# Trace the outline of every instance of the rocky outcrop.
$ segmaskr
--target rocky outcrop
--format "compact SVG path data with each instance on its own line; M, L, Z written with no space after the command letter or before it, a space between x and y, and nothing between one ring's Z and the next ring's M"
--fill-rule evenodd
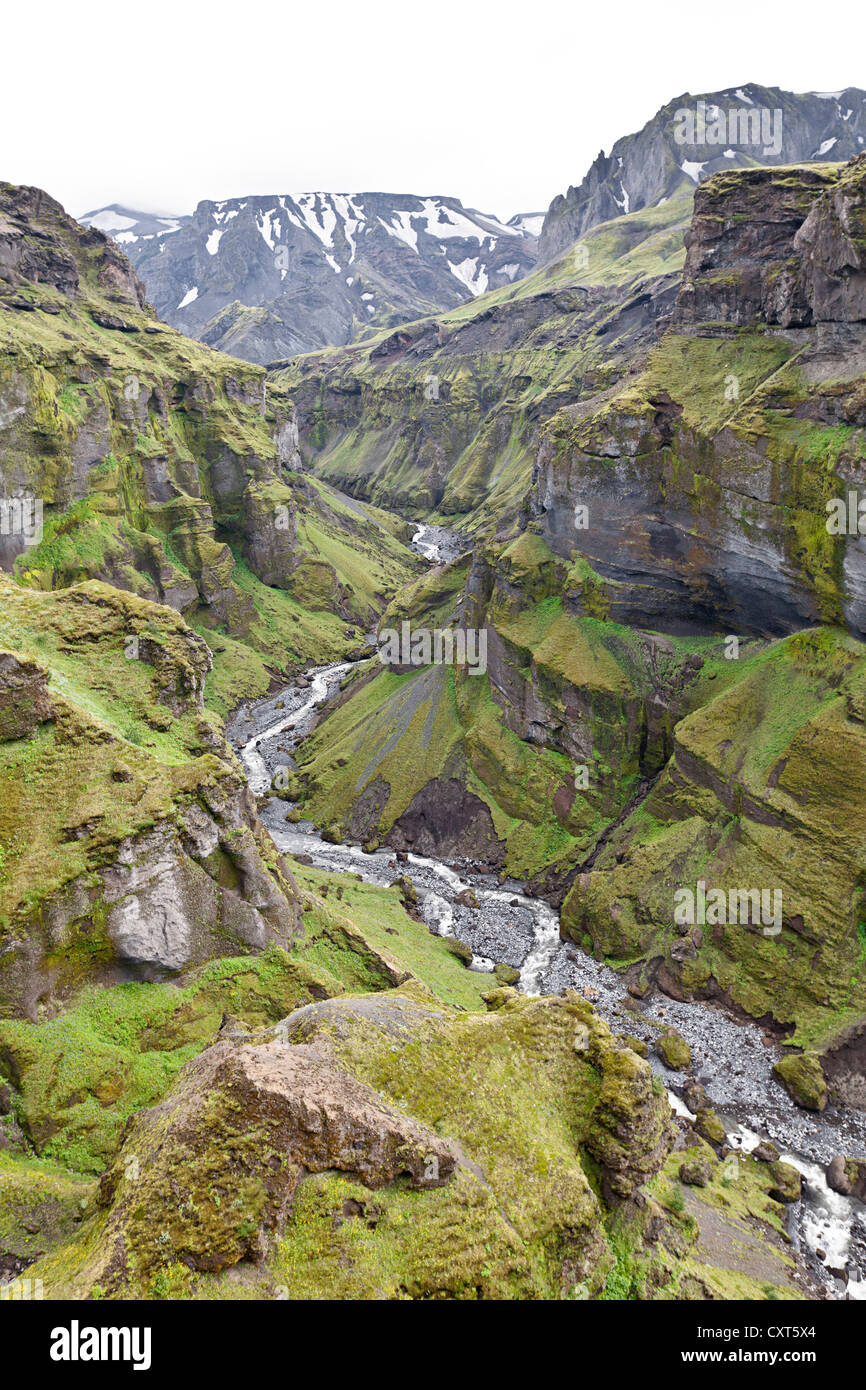
M562 920L566 932L608 956L645 958L647 975L675 997L715 997L730 1000L756 1018L772 1018L787 1029L806 1020L830 1039L838 1032L840 1018L866 1010L866 996L860 972L861 864L858 827L864 795L864 726L858 711L864 674L862 646L837 633L805 632L757 653L740 667L722 662L712 683L725 678L729 687L676 724L672 757L637 810L614 829L589 867L578 874L563 905ZM800 1102L823 1109L828 1097L819 1062L810 1054L785 1057L776 1072Z
M0 742L28 738L40 725L53 717L53 708L47 686L47 672L33 661L19 657L10 652L0 652Z
M146 303L145 291L126 258L108 237L95 228L84 230L66 215L61 205L40 189L0 183L0 304L14 302L14 292L28 285L49 287L66 296L78 297L85 294L88 278L117 305L127 305L152 316L152 311ZM32 310L39 306L38 298L28 306ZM117 322L131 327L119 316Z
M268 1043L255 1047L220 1041L187 1066L177 1086L163 1102L133 1119L119 1159L100 1182L100 1203L112 1207L102 1240L110 1253L109 1277L123 1278L129 1265L140 1275L162 1262L167 1246L173 1257L196 1269L216 1271L245 1258L262 1259L273 1236L283 1229L299 1182L308 1174L337 1169L375 1190L406 1174L413 1188L433 1188L449 1181L459 1161L452 1147L430 1129L407 1116L335 1065L324 1046Z
M845 1196L857 1198L860 1202L866 1202L866 1161L836 1155L831 1161L826 1170L826 1177L828 1185L832 1190Z
M866 322L866 154L840 168L757 169L716 176L696 191L693 223L686 237L687 257L674 322L679 327L713 320L735 325L764 323L793 328L822 324L842 325Z
M676 633L712 631L775 637L817 622L846 623L856 634L866 631L866 572L859 533L834 535L828 525L829 508L860 484L863 353L861 264L866 245L861 206L866 179L866 159L861 156L842 168L746 170L716 176L698 190L683 283L671 327L650 355L645 372L621 391L581 411L563 410L542 428L531 508L552 551L564 557L580 553L596 574L606 615L627 624ZM811 461L815 450L827 466L817 471Z
M0 584L19 642L41 652L62 650L63 676L49 684L44 668L25 652L0 654L0 727L12 756L4 762L0 899L0 1016L39 1017L56 1011L81 982L159 979L222 954L261 950L270 942L290 942L299 929L299 900L290 872L261 828L242 774L219 730L203 713L204 680L212 665L209 647L172 611L93 582L51 595L22 590L5 578ZM37 758L14 757L14 742L31 736L41 729Z
M828 1099L828 1089L819 1057L805 1052L787 1055L774 1065L773 1072L797 1105L803 1108L820 1112L825 1109Z
M663 1164L674 1138L667 1101L654 1090L649 1065L613 1038L584 1001L570 997L529 1001L506 989L490 997L491 1014L457 1015L416 984L402 990L309 1003L255 1039L219 1041L186 1066L166 1099L130 1120L121 1150L100 1183L98 1214L80 1245L71 1242L64 1254L63 1285L80 1295L95 1284L114 1295L134 1296L176 1268L213 1273L242 1263L279 1283L324 1264L333 1289L335 1266L328 1248L347 1220L365 1221L366 1237L347 1266L350 1278L374 1276L383 1290L395 1276L379 1266L409 1214L424 1251L416 1258L414 1241L399 1240L395 1253L405 1296L510 1298L601 1291L612 1263L604 1230L605 1210L581 1167L584 1147L591 1153L611 1206L634 1194Z

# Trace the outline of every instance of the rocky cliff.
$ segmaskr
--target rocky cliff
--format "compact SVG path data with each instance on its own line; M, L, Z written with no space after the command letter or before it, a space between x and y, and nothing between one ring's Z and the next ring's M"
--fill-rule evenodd
M862 208L866 161L862 156L844 166L752 171L715 176L697 191L683 280L669 328L649 355L645 370L619 392L597 398L595 407L561 411L545 427L536 463L533 511L552 550L566 557L577 549L605 580L610 615L623 622L675 632L715 630L772 637L821 620L863 632L862 540L857 531L835 535L828 526L831 507L858 483L863 467L864 235Z
M3 789L0 835L0 1016L50 1017L81 985L168 977L217 955L263 949L270 941L288 943L299 928L299 901L290 875L261 829L241 772L214 718L203 710L205 679L211 668L210 649L171 610L92 581L55 594L33 592L0 577L4 615L0 620L0 777Z
M582 181L554 199L546 215L539 242L539 256L542 264L556 257L597 224L628 213L660 205L685 186L692 187L721 170L759 165L797 164L827 158L844 161L862 152L866 141L866 93L854 87L841 92L796 94L751 83L742 87L700 95L684 94L665 105L638 133L619 138L607 156L602 151Z

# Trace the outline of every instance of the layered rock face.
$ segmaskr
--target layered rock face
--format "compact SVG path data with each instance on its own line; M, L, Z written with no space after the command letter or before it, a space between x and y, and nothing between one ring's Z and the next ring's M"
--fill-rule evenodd
M506 224L448 198L378 193L345 194L309 193L200 202L192 217L158 219L117 207L91 212L81 220L110 232L136 266L161 317L184 333L248 361L266 363L330 345L344 344L406 321L454 307L486 291L514 283L533 267L539 218L515 216Z
M672 632L722 631L775 637L815 621L845 622L858 634L864 630L862 541L858 534L834 536L828 528L828 506L862 476L862 378L864 362L863 276L864 234L862 208L866 163L861 156L840 169L747 171L718 176L698 189L682 287L669 330L651 354L644 374L594 410L563 411L546 426L536 462L534 512L553 551L565 556L579 550L607 583L611 617Z
M866 324L866 279L864 241L864 201L866 185L866 155L860 155L842 169L802 167L778 172L763 168L714 178L696 193L693 223L686 239L687 257L674 322L678 328L714 321L740 326L761 323L790 327ZM826 330L821 343L829 346Z
M140 310L147 311L145 291L126 258L105 235L95 228L85 232L66 215L61 205L40 189L0 183L0 277L7 287L16 288L30 283L49 287L75 298L85 295L88 276L82 265L82 252L96 252L97 268L94 282L116 303L133 305Z
M861 153L866 136L866 93L855 88L833 94L796 94L748 83L744 87L697 96L686 93L664 106L638 133L620 138L607 156L602 151L581 183L554 199L545 218L539 245L539 259L545 264L597 224L665 201L683 184L694 185L725 168L795 164L824 159L845 160Z

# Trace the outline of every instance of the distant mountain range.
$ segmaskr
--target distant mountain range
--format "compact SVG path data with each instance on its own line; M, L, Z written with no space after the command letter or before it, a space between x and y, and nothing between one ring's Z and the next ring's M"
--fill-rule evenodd
M262 364L325 346L346 344L379 329L458 306L489 289L504 286L524 276L535 264L543 213L517 215L507 223L463 206L458 199L381 193L335 194L313 192L200 202L192 216L157 216L115 204L87 213L80 221L109 233L133 261L160 316L173 326L217 348Z
M80 221L109 233L129 256L161 318L192 337L246 360L267 364L313 350L363 340L373 332L444 311L525 277L537 264L553 260L594 226L661 203L719 170L760 165L846 160L866 149L866 93L853 87L840 92L796 94L751 83L697 97L687 93L666 104L639 132L619 138L608 156L601 152L581 182L553 200L547 212L516 215L506 222L466 207L455 198L381 193L338 194L315 192L201 201L192 216L156 215L115 204L88 212Z

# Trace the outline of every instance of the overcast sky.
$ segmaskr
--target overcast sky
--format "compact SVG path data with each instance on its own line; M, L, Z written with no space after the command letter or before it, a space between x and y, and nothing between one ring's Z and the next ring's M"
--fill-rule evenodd
M448 194L500 216L546 208L552 197L580 179L599 150L642 126L661 105L683 92L698 93L754 81L798 91L866 87L866 6L862 0L838 0L822 9L813 3L760 4L760 0L646 4L462 0L362 0L292 1L249 0L223 7L159 0L136 5L77 0L31 4L8 0L0 26L3 60L0 88L0 179L44 187L75 215L113 201L150 211L187 212L202 198L315 190Z

